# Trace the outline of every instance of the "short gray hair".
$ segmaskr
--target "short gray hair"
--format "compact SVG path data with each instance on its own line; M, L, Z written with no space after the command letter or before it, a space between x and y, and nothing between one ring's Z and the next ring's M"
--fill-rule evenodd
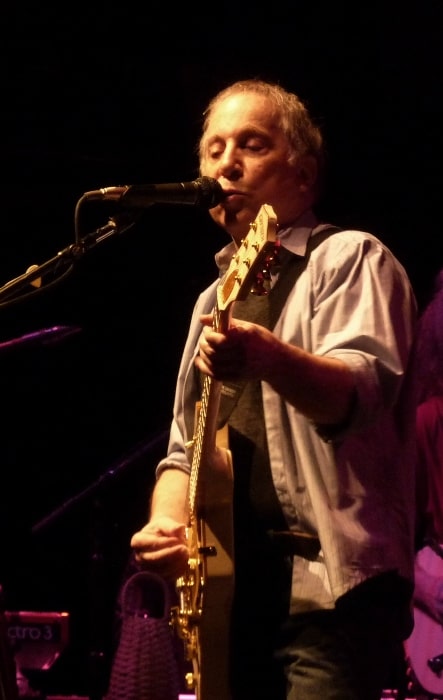
M299 155L309 155L314 157L317 163L320 180L324 170L324 147L322 133L311 117L307 108L300 98L295 94L286 90L278 84L256 79L247 79L235 82L218 92L209 103L203 114L204 118L202 132L198 147L198 154L201 163L204 157L203 153L205 136L213 111L224 99L239 93L256 93L268 99L274 106L275 114L279 122L280 127L287 138L290 147L289 162L294 161Z

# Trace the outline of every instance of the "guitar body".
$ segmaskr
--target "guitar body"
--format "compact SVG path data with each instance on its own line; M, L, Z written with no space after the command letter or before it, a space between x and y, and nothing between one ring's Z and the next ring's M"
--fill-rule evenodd
M199 505L191 518L187 533L187 542L190 553L187 573L177 581L176 586L180 602L177 620L179 624L179 634L184 641L185 657L191 664L191 670L186 677L187 689L194 693L196 700L230 700L229 680L230 616L234 587L233 483L233 469L231 452L217 441L217 448L212 459L207 462L205 472L211 475L210 480L202 479L199 485ZM224 440L225 429L216 440Z
M187 571L176 582L178 605L172 612L172 622L184 643L185 657L192 669L186 676L187 689L195 695L195 700L231 700L229 681L230 617L234 590L233 467L227 437L227 426L218 431L217 424L220 401L221 383L205 375L201 399L197 404L193 440L189 446L191 461L188 501L190 514L187 530L187 542L189 553ZM213 315L213 329L223 333L229 328L230 308L235 300L245 298L254 286L263 291L263 280L269 266L274 259L276 246L276 217L270 205L263 205L217 288L217 299Z
M420 607L414 604L414 627L410 636L405 642L405 650L407 659L414 676L423 690L433 698L443 698L443 626ZM416 553L420 564L430 576L443 577L443 559L428 546Z
M223 457L223 469L217 468L211 480L211 491L218 498L214 499L206 492L208 507L201 508L198 519L199 539L199 550L205 555L202 560L203 582L202 597L202 612L198 631L200 656L196 699L230 700L229 680L230 614L234 589L234 543L232 499L233 481L232 457L229 450L225 450Z

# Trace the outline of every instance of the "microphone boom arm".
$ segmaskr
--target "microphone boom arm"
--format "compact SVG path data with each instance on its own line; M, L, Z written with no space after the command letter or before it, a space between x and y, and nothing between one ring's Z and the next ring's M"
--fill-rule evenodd
M85 192L76 204L75 219L75 242L41 265L31 265L25 273L7 282L0 290L0 301L13 297L30 284L38 289L41 285L42 278L50 272L59 271L64 265L63 272L67 272L87 250L116 233L120 233L134 225L142 209L149 207L156 203L183 204L192 205L211 209L224 199L224 192L220 184L213 178L204 176L189 182L116 186ZM86 202L95 200L112 201L126 211L111 218L106 226L99 228L80 239L78 233L77 219L80 207ZM129 215L127 209L135 209L138 214Z
M40 265L33 265L23 274L7 282L4 286L0 288L0 301L14 297L22 290L30 285L40 287L40 283L43 277L51 272L64 271L75 263L89 250L99 243L113 235L118 234L127 229L135 223L136 217L132 216L128 223L128 217L124 216L120 225L118 221L118 217L112 217L106 225L97 229L60 251L56 255Z

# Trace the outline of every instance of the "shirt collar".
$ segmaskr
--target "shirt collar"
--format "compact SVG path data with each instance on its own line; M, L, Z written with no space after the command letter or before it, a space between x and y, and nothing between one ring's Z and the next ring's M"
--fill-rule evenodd
M306 254L307 242L313 230L319 223L317 218L312 210L307 210L291 225L278 230L277 237L283 247L292 253L302 257Z

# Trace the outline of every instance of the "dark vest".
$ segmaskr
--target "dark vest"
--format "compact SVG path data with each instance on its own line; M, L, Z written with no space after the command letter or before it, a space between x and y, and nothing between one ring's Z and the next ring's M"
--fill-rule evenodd
M250 544L255 534L264 533L274 530L286 530L287 526L275 490L271 474L263 412L262 395L260 382L239 382L234 384L224 383L219 413L220 425L228 421L229 431L229 446L232 453L234 469L234 509L238 523L237 533L245 532ZM306 254L303 258L284 249L278 279L267 295L257 296L251 293L245 300L234 302L233 317L258 323L273 330L281 312L284 304L297 279L306 267L312 250L330 235L341 229L329 227L309 238Z

